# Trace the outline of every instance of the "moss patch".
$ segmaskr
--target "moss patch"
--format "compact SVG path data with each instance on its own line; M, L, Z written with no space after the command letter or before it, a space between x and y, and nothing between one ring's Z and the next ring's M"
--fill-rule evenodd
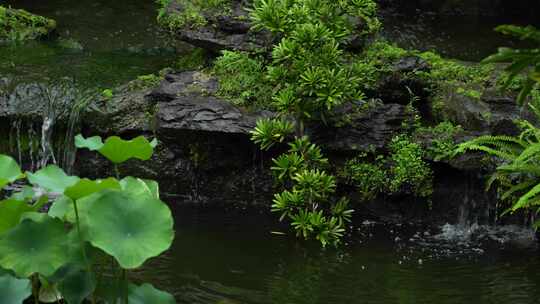
M158 23L163 27L173 32L188 28L195 29L204 26L208 23L209 19L221 15L229 14L231 10L231 0L156 0L160 7L158 13Z
M39 38L47 35L56 28L56 23L54 20L40 16L32 14L24 10L9 8L11 7L0 6L0 41L21 41Z

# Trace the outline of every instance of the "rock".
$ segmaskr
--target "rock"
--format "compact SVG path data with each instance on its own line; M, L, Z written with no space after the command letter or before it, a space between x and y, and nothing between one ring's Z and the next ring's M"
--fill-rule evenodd
M402 128L402 123L413 118L413 113L408 113L405 105L393 104L383 104L379 102L358 102L354 103L346 103L336 108L330 117L327 125L319 125L310 131L314 141L322 145L325 149L333 151L370 151L374 148L379 149L383 148Z
M534 119L529 110L522 109L517 105L516 96L503 94L492 88L482 89L480 97L467 95L467 88L462 92L454 85L448 85L440 89L439 94L436 98L442 107L439 114L439 119L451 121L462 126L466 130L483 133L495 134L516 135L519 131L514 121L518 119Z
M268 46L271 39L269 33L262 31L253 31L249 19L248 13L244 7L243 1L233 0L230 9L227 13L221 12L214 14L204 14L200 16L207 20L205 25L199 25L195 26L191 24L174 30L180 39L196 46L216 53L222 50L252 51L259 50ZM180 4L178 0L172 0L165 9L167 16L178 16L184 13L185 8Z

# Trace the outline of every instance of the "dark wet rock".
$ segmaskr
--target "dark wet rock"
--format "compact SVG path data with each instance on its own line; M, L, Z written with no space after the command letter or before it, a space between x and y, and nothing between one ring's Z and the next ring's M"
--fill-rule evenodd
M414 96L419 101L424 102L427 98L429 94L426 90L429 85L425 80L417 76L414 72L427 72L430 68L429 64L424 60L417 56L408 56L403 58L392 64L390 72L385 74L378 82L375 87L374 91L368 94L380 99L385 103L395 103L405 105L409 104ZM416 107L421 105L415 104Z
M319 125L312 132L312 136L316 142L321 144L325 149L333 151L369 151L374 149L383 149L392 138L402 130L402 123L413 118L413 114L407 111L406 106L398 104L385 104L374 101L370 102L366 102L346 103L335 109L328 121L328 125Z
M231 9L227 13L207 14L202 16L207 20L206 25L194 27L190 25L176 30L175 31L179 39L194 45L217 53L223 49L243 51L252 51L259 50L268 46L271 38L268 32L252 31L248 13L244 7L243 1L236 0L232 2ZM166 14L170 16L183 14L184 8L178 1L171 1L166 8Z
M527 110L525 110L516 103L516 96L501 93L494 89L489 88L484 90L479 97L469 96L465 93L460 93L453 84L440 90L439 96L436 97L441 104L440 118L451 121L462 126L466 130L484 133L512 135L516 135L519 131L514 122L518 119L532 119L531 113Z

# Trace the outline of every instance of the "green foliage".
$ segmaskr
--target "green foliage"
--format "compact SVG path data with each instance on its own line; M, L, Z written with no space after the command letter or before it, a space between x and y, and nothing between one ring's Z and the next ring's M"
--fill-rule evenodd
M34 39L47 35L56 28L56 23L54 20L32 14L24 10L9 8L11 7L0 6L0 41L20 41Z
M112 90L110 89L104 89L101 94L106 100L109 100L113 98L114 94Z
M126 270L141 266L147 259L157 256L170 247L174 236L172 215L167 205L159 199L159 188L157 182L129 177L119 180L111 177L99 180L92 180L68 175L54 165L48 166L36 172L21 174L18 166L8 157L0 155L0 176L11 182L26 176L28 182L41 190L34 192L27 186L10 198L0 202L0 269L7 269L22 280L1 274L0 281L13 288L7 291L0 285L0 296L2 300L11 299L10 303L21 303L32 293L43 301L55 301L58 295L68 304L79 304L90 297L92 304L101 299L96 289L96 280L92 268L96 263L95 256L108 255L122 268L122 278L114 281L124 283L109 286L108 288L118 289L115 296L106 300L116 304L121 297L125 301L133 299L133 303L153 299L161 299L167 303L174 303L172 296L145 285L127 290ZM156 142L139 139L128 141L115 137L103 141L98 137L84 138L80 135L77 139L78 146L100 152L116 164L132 158L149 159ZM50 196L58 196L47 213L40 212ZM98 255L88 255L89 248ZM33 288L27 288L30 281Z
M27 298L31 295L31 287L30 280L26 279L19 279L9 274L2 274L0 277L0 297L4 303L21 304Z
M21 171L18 165L14 159L8 156L4 155L0 155L0 189L6 185L15 181L23 176Z
M141 75L137 77L138 78L128 83L128 89L133 91L136 90L144 90L157 87L161 82L164 78L155 74L149 74L147 75Z
M421 127L416 130L414 136L416 138L428 138L431 142L425 149L427 156L436 161L442 160L451 156L457 146L454 139L455 135L463 131L461 126L457 126L449 122L443 122L433 127Z
M200 48L196 48L188 54L183 55L176 60L174 67L176 70L183 71L200 70L204 68L207 64L209 56L205 50Z
M296 232L297 236L307 239L313 238L319 241L323 246L339 244L345 231L345 223L349 221L353 210L348 208L348 200L342 199L336 202L333 197L336 190L336 181L334 176L328 174L324 170L328 163L327 159L323 156L320 148L309 141L308 137L296 137L289 145L289 151L273 160L274 165L271 169L276 179L284 189L281 193L276 193L273 200L272 211L280 214L280 220L288 219ZM267 144L280 139L270 133L266 139L258 141L266 150L272 144ZM265 134L259 134L256 130L252 132L254 138L262 139Z
M498 53L488 57L482 62L489 63L499 62L510 63L505 69L506 73L503 88L507 88L513 84L512 81L522 74L526 74L527 77L523 84L521 91L518 97L518 103L523 104L526 97L532 90L536 83L540 82L540 48L524 49L515 49L502 47L498 49ZM502 25L496 28L496 31L524 40L530 40L536 44L540 44L540 31L532 26L523 27L510 25Z
M370 162L367 158L367 154L363 154L346 162L342 172L340 172L340 176L346 179L347 183L355 186L363 201L367 201L374 200L379 194L383 194L387 191L388 178L388 174L385 167L386 162L383 156L377 156L374 161Z
M80 134L75 137L75 144L77 148L86 148L92 151L96 151L98 152L112 162L116 164L122 163L130 159L134 158L142 160L147 160L152 156L154 147L158 144L154 139L151 143L143 135L130 140L124 140L117 136L111 136L103 143L100 137L96 136L88 139L86 139Z
M427 80L439 82L461 83L474 84L482 84L488 80L493 71L493 65L478 65L461 63L457 61L443 58L439 55L433 52L424 52L419 54L419 56L430 64L431 68L429 72L418 72L419 75L425 77Z
M488 190L493 183L497 182L501 200L504 201L508 200L512 202L512 206L509 211L514 211L525 208L536 208L540 199L538 190L540 186L540 141L540 129L539 129L527 121L522 121L518 124L522 129L521 135L515 137L509 136L490 136L492 135L481 136L467 142L460 144L455 151L455 155L468 151L477 151L485 153L500 160L502 164L498 166L495 172L488 182ZM537 115L540 114L537 110Z
M285 120L277 119L261 119L257 121L255 129L250 132L252 136L252 141L257 144L260 145L262 150L267 150L271 147L276 143L282 143L289 135L293 133L294 129L294 125L290 122Z
M158 15L157 19L159 24L165 28L173 32L176 32L183 29L195 29L207 25L209 16L210 18L226 14L231 10L231 0L156 0L159 6ZM173 9L179 6L179 10Z
M138 286L131 284L129 287L129 303L134 304L145 304L149 303L170 304L175 304L176 302L173 296L167 293L160 291L150 284L145 284Z
M215 62L213 71L219 80L220 86L218 94L226 98L235 104L241 106L261 108L268 108L272 98L273 89L269 84L265 77L265 70L262 58L250 58L248 54L239 52L223 51L222 56L218 58Z
M420 197L427 197L431 196L433 190L432 185L432 172L428 164L423 160L424 152L421 146L411 141L407 138L403 136L397 136L392 141L390 145L391 154L389 160L392 165L390 171L390 181L389 188L391 192L406 191L414 194Z

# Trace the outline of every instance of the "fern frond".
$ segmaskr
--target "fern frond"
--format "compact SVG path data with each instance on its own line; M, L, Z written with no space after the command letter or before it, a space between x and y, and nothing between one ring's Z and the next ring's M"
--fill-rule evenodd
M508 199L511 196L518 192L526 189L536 184L536 181L532 180L527 180L529 181L525 181L511 187L511 188L504 192L502 196L501 195L501 200L504 201Z
M515 211L519 209L529 207L532 200L539 194L540 194L540 184L537 184L525 194L522 196L520 198L512 207L512 211Z

